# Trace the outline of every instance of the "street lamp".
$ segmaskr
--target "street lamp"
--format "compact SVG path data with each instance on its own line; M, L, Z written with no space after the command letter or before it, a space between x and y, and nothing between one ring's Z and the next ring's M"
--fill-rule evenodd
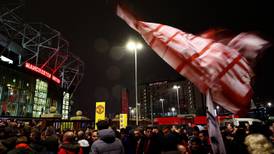
M161 97L160 101L162 104L162 113L164 117L164 105L163 104L165 99L162 99Z
M270 103L269 101L267 104L268 107L271 107L272 105L271 101Z
M180 114L180 110L179 97L179 90L180 86L174 85L173 88L174 89L176 90L177 98L178 112L178 114Z
M134 109L131 109L130 111L131 119L133 119L134 113L135 112Z
M139 121L138 116L139 118L138 109L138 91L137 87L138 89L137 84L137 50L143 49L142 48L142 44L138 42L130 41L127 44L127 49L130 51L134 51L135 67L135 99L136 103L135 101L136 105L135 103L136 107L136 124L138 127L138 119Z
M173 114L174 117L175 114L175 107L172 107L171 110Z

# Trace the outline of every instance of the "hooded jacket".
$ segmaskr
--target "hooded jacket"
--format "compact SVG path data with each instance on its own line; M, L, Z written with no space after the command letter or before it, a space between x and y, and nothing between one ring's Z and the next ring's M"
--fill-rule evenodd
M121 142L118 138L115 137L115 134L113 130L111 129L103 129L98 132L100 138L93 143L91 147L91 153L94 154L124 154L124 150L123 146Z

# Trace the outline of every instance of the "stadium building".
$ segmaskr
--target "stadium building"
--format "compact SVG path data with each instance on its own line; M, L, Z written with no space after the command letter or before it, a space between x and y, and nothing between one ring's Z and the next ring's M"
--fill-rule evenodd
M39 23L26 23L23 19L18 16L20 10L23 4L19 3L13 4L12 1L0 2L0 116L38 117L49 112L50 107L56 107L58 113L61 114L64 119L68 118L69 110L71 99L83 76L84 64L80 58L70 52L69 46L69 42L63 38L60 32L45 24Z

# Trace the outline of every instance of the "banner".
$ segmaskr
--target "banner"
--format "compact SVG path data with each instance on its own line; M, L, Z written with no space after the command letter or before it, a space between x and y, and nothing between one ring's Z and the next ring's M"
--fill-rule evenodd
M120 130L122 128L126 128L127 126L127 114L120 114Z
M97 127L96 123L101 120L105 120L105 102L96 102L96 108L95 112L96 110L95 115L95 129L97 129Z
M122 96L121 109L121 113L128 114L128 92L126 88L123 88L122 91Z

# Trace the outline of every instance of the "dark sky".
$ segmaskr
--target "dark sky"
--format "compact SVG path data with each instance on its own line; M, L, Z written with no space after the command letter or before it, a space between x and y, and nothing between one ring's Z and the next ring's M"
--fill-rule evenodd
M87 116L94 116L95 101L107 101L107 111L110 113L115 113L119 111L120 105L120 90L124 87L129 89L130 99L130 104L134 104L134 55L126 51L124 47L129 38L134 38L144 42L143 40L120 19L115 14L111 6L111 0L83 0L79 1L59 0L50 0L44 1L30 0L26 0L23 16L27 22L42 22L49 25L61 32L66 39L70 42L71 51L80 57L85 63L85 75L80 85L75 94L73 109L82 109ZM165 24L178 28L184 31L196 34L205 31L210 28L220 27L229 29L234 32L249 31L257 31L273 40L273 5L271 1L267 0L241 2L238 0L223 1L207 0L193 0L189 1L175 0L128 0L126 3L138 16L147 21ZM183 78L174 71L147 46L138 54L138 82L142 83L160 80L182 80ZM256 68L257 76L255 83L255 90L256 96L265 99L273 99L274 92L271 90L274 86L274 72L274 56L272 50L268 50L261 58Z

